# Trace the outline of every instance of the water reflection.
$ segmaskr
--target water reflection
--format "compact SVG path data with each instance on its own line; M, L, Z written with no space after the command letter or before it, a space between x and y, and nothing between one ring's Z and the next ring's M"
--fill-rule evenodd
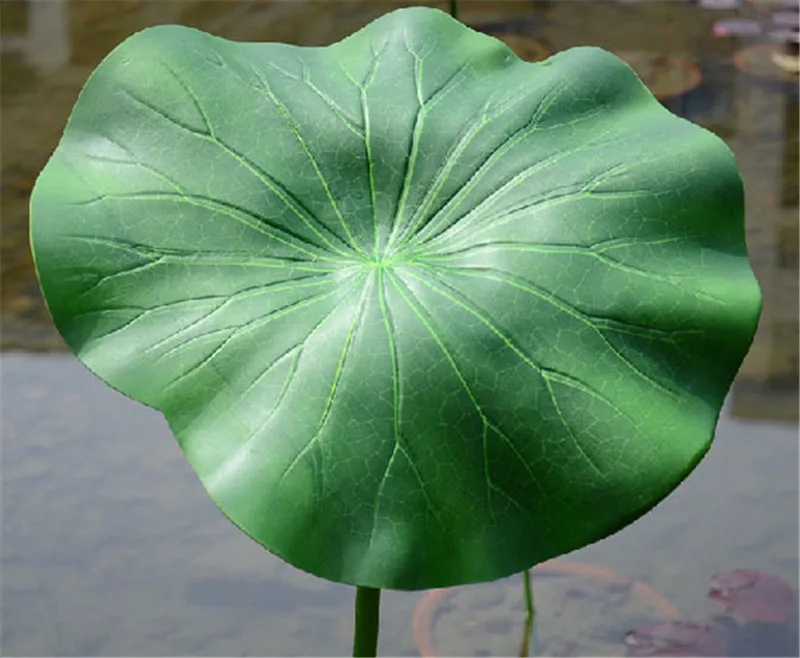
M740 161L748 194L748 240L756 272L765 294L764 316L755 345L742 370L737 391L737 412L746 415L778 406L782 418L797 418L797 184L798 139L797 96L792 87L774 85L775 76L765 78L732 66L734 55L758 43L755 37L714 38L713 26L721 14L678 3L588 4L576 12L576 3L464 2L463 21L498 34L532 35L544 53L583 43L599 44L626 57L673 111L712 130L727 140ZM149 25L179 22L235 39L289 41L312 46L335 41L402 2L369 3L356 1L303 3L246 1L186 2L28 0L4 3L2 74L3 144L2 193L2 318L0 348L61 352L65 347L50 323L36 284L27 242L27 200L36 176L57 142L69 112L86 77L108 51L132 33ZM701 77L700 82L681 89L680 71L652 64L653 62L686 61ZM771 398L767 406L753 398Z
M19 55L40 74L47 75L57 72L69 61L71 50L67 18L67 0L28 0L26 17L27 31L24 36L3 38L2 54Z

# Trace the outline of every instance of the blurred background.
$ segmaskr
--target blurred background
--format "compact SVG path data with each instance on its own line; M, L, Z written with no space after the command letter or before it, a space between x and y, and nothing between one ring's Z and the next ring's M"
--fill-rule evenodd
M28 201L35 179L54 149L82 85L104 56L129 35L154 24L180 23L239 41L277 41L305 45L329 45L397 7L422 4L448 10L448 2L195 0L1 0L0 5L0 300L2 572L1 655L350 655L353 590L300 573L254 545L223 518L203 492L160 415L115 393L72 358L52 325L39 292L28 244ZM626 635L633 627L674 617L717 628L723 643L701 646L702 638L665 630L659 649L673 656L682 641L691 655L797 656L798 494L798 11L797 0L460 1L460 21L504 40L523 58L534 62L576 45L600 45L626 60L667 108L723 137L737 157L745 183L749 255L764 294L764 310L755 342L730 393L711 452L682 487L648 515L619 534L567 557L596 570L573 568L535 578L537 653L550 655L660 655ZM464 588L437 609L421 603L423 593L385 593L381 650L384 655L418 655L426 632L442 655L514 655L518 650L521 621L521 581L513 580ZM784 611L767 620L732 604L708 599L710 577L736 569L750 569L757 584L778 577L794 594L782 598L764 585L763 606ZM629 586L634 580L657 592Z

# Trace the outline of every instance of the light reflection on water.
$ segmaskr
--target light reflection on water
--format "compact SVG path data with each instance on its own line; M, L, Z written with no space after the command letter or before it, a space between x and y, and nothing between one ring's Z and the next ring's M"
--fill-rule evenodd
M2 355L2 650L12 655L349 655L353 590L300 573L253 544L225 520L204 493L159 414L121 397L87 372L72 356ZM717 611L705 598L707 580L714 572L743 567L773 572L796 584L798 571L797 320L797 99L779 84L768 85L736 72L729 63L736 44L703 37L719 15L660 4L665 28L646 31L648 4L563 9L576 3L502 3L465 5L463 20L486 21L500 14L528 12L526 29L538 33L551 51L586 42L625 50L650 47L694 53L703 64L705 83L672 108L724 136L740 160L748 196L748 237L753 263L765 293L765 311L758 337L732 393L712 451L687 481L654 511L618 535L569 556L647 582L680 608L682 617L700 620ZM3 3L3 347L18 349L60 349L37 295L25 243L29 184L52 150L80 86L101 57L128 34L154 23L183 22L232 38L327 44L401 3L304 3L275 3L258 12L253 2L53 2ZM421 594L387 592L383 602L382 655L414 655L410 619ZM580 634L581 616L550 620L545 609L541 618L567 635ZM455 638L456 628L442 627L442 647Z
M349 655L353 591L349 587L327 583L291 568L247 539L223 518L202 490L160 415L114 392L71 357L9 354L2 356L3 446L3 649L11 655ZM703 619L718 610L704 599L709 576L718 571L745 567L776 573L791 582L797 582L797 487L798 447L794 424L733 421L726 413L710 454L680 488L652 512L616 536L568 556L646 582L679 607L683 617ZM383 655L415 655L410 631L413 608L421 594L389 592L384 596L382 646ZM575 634L582 619L560 619L566 636ZM459 630L443 628L441 640L446 647L447 633Z

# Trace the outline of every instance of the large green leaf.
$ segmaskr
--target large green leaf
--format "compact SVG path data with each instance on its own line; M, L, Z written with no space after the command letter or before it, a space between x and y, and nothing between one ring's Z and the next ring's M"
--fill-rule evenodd
M211 498L241 530L289 563L327 579L375 587L412 589L496 579L607 536L642 515L677 486L708 450L723 399L752 340L760 310L760 292L749 266L744 239L743 192L735 160L719 138L663 110L627 65L599 48L574 48L537 65L521 62L502 42L470 30L438 10L414 7L389 14L326 49L230 42L192 29L166 25L136 33L105 58L80 95L60 144L37 181L32 200L32 242L40 281L55 323L71 348L93 372L124 394L162 411Z

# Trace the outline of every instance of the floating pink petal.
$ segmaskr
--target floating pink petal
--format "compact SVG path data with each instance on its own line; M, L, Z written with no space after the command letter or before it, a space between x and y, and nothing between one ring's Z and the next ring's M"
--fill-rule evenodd
M627 633L624 640L627 647L628 656L635 657L646 656L650 657L657 656L684 657L728 656L721 630L713 626L701 626L690 622L680 621L668 621L640 627Z
M712 576L708 595L710 599L723 605L727 613L732 613L751 621L781 623L789 619L794 609L795 601L795 593L790 585L775 575L748 569L737 569L732 571L719 573Z

